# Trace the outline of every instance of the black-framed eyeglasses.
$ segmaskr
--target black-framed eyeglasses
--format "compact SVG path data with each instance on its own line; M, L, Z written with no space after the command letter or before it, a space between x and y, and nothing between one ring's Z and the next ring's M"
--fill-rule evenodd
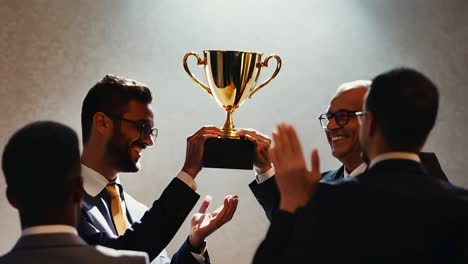
M363 116L364 116L369 112L365 111L357 111L359 112L355 112L355 114L357 118L360 125L363 123Z
M126 122L138 128L140 132L140 138L145 138L145 136L150 136L153 142L155 141L158 135L158 129L155 127L151 128L147 123L143 123L136 121L123 118L112 114L104 113L112 119Z
M349 122L350 118L355 117L357 112L360 112L358 111L340 110L334 113L332 112L325 113L320 115L319 118L320 123L322 128L326 128L330 121L330 120L334 118L337 125L341 127L346 125Z

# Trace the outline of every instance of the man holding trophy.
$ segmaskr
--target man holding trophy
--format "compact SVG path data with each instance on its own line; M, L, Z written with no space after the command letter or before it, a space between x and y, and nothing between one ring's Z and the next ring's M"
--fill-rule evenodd
M215 127L205 126L199 130L187 140L186 160L181 170L149 209L125 192L119 178L119 172L137 172L140 168L141 157L146 148L153 145L157 137L157 131L151 106L152 98L151 92L145 85L135 81L113 75L106 75L102 80L92 87L84 99L82 108L83 150L81 158L84 193L78 230L80 236L91 245L101 245L117 249L134 250L147 252L153 264L184 263L210 263L205 238L229 221L237 209L237 195L229 195L224 200L224 205L210 213L206 212L211 199L206 197L198 212L191 218L190 235L170 260L165 249L200 197L196 192L197 186L194 180L202 168L202 156L204 143L207 138L222 136L221 131Z

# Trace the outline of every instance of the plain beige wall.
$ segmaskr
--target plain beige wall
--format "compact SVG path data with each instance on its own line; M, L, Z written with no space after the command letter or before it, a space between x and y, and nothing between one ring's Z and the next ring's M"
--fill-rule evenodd
M234 115L237 127L252 127L269 134L279 121L288 121L297 126L307 154L312 146L319 147L323 169L333 169L339 164L332 156L316 117L326 109L328 101L340 83L356 79L368 79L385 70L400 65L415 67L430 76L440 87L441 103L438 121L425 149L436 152L444 169L452 182L468 187L466 155L466 138L468 110L466 106L468 75L468 1L381 0L353 1L270 0L200 1L182 0L134 1L101 0L75 1L70 0L38 1L0 0L0 147L2 151L8 137L17 129L28 122L43 119L60 121L80 131L80 112L82 99L90 87L108 72L136 79L147 84L155 95L156 126L161 130L156 146L144 153L142 170L137 174L121 176L126 190L148 206L157 197L182 166L185 155L185 138L204 124L222 125L225 117L222 109L191 81L183 70L181 61L186 52L208 49L250 50L282 56L283 64L282 70L273 82L244 104ZM204 169L197 178L200 196L211 194L214 198L212 209L217 208L226 194L237 193L240 197L238 212L232 221L208 239L210 254L214 263L248 263L268 226L268 221L247 186L255 175L249 171ZM4 195L5 183L0 177L0 212L2 216L0 228L0 254L12 247L20 232L17 213L9 205ZM188 221L167 249L172 254L188 235ZM266 79L273 70L262 70L261 80ZM200 69L194 70L203 79ZM193 69L195 60L190 60Z

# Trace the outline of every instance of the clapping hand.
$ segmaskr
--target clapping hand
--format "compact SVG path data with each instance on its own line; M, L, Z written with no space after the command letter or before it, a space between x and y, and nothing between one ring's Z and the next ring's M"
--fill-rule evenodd
M270 150L270 155L276 171L276 179L280 193L281 198L280 203L280 209L294 213L298 207L304 206L311 198L320 179L319 160L317 149L313 150L311 156L312 169L310 171L307 169L301 145L295 130L291 125L285 124L279 124L276 131L273 131L273 137L274 145Z

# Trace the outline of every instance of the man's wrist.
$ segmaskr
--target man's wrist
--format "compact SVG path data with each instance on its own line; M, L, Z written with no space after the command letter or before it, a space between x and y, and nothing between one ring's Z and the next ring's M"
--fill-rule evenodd
M185 166L185 164L182 169L182 171L183 171L188 174L188 175L194 179L195 179L197 175L199 172L200 171L189 166Z
M260 174L256 167L256 180L258 184L260 184L267 180L273 176L275 175L275 170L273 165L271 165L269 169L266 171Z
M182 170L177 174L176 178L177 178L183 182L188 186L194 191L198 190L197 189L197 185L193 178L189 174Z
M293 214L296 212L297 208L304 206L307 202L307 199L299 198L289 198L285 199L282 197L280 201L279 209Z
M192 241L195 240L189 235L186 241L187 245L187 246L192 253L200 255L204 255L204 252L205 254L207 248L206 243L204 240L200 242L196 241Z
M271 164L267 164L265 165L260 167L256 166L255 167L256 173L258 174L262 174L267 172L268 171L272 168L272 165Z

